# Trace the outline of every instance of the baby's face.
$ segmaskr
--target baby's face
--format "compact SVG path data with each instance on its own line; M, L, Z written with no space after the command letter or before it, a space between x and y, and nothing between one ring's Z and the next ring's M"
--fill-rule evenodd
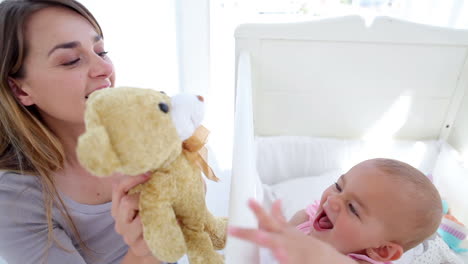
M374 166L371 161L367 161L357 165L344 175L334 184L324 191L316 217L310 235L330 244L343 254L354 253L363 253L363 249L379 247L389 238L389 234L396 230L389 230L388 220L393 224L404 220L403 210L398 209L404 201L404 196L399 194L398 185L391 178Z

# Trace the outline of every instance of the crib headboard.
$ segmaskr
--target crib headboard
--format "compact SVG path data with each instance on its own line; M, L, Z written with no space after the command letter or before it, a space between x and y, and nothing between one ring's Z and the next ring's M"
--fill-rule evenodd
M264 136L289 135L320 136L344 138L359 138L366 135L386 133L400 139L446 139L468 84L468 31L445 29L405 22L386 17L377 17L369 28L359 15L304 23L280 24L248 24L239 26L235 32L237 61L241 53L246 53L251 59L252 91L255 135Z

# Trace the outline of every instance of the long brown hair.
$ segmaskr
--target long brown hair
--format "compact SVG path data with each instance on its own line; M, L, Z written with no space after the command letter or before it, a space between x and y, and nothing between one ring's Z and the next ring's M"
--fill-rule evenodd
M35 106L26 107L18 101L9 85L8 78L22 78L28 75L23 65L28 52L28 46L25 39L24 29L29 17L35 12L48 7L60 7L69 9L74 11L89 21L93 26L98 34L103 37L102 31L98 23L91 13L81 4L74 0L4 0L0 5L0 63L0 170L8 171L37 176L41 184L48 228L48 249L55 240L52 230L52 209L55 205L66 220L72 230L73 234L78 240L81 247L86 248L75 225L58 193L51 175L55 171L63 168L65 156L61 143L55 135L41 122L41 118Z

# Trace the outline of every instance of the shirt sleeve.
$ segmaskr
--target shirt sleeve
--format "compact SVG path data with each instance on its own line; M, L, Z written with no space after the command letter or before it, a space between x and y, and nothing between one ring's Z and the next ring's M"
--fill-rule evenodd
M19 184L15 182L11 184L2 179L0 182L0 256L9 264L35 264L39 263L62 264L86 264L83 258L74 246L72 240L61 227L60 225L53 221L53 232L56 242L48 243L48 228L44 206L42 200L42 194L37 186L28 186L32 182L26 182L26 184ZM16 175L20 177L23 175Z

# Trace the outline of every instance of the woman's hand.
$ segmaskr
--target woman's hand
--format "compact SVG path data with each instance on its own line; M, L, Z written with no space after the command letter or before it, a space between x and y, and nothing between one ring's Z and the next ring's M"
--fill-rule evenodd
M115 231L122 236L125 242L129 246L129 250L122 263L161 263L152 256L151 252L143 238L143 230L141 220L139 214L139 193L128 195L129 190L136 186L149 180L151 174L148 173L136 176L117 176L113 184L112 197L112 216L115 221Z
M321 264L337 263L348 264L356 264L356 262L343 255L327 244L313 237L303 234L292 225L287 222L281 211L280 201L275 201L272 207L271 215L266 211L256 202L250 199L249 204L250 209L254 212L259 224L259 229L254 229L231 227L229 229L229 234L235 237L249 241L263 247L270 249L274 257L282 264L306 263Z

